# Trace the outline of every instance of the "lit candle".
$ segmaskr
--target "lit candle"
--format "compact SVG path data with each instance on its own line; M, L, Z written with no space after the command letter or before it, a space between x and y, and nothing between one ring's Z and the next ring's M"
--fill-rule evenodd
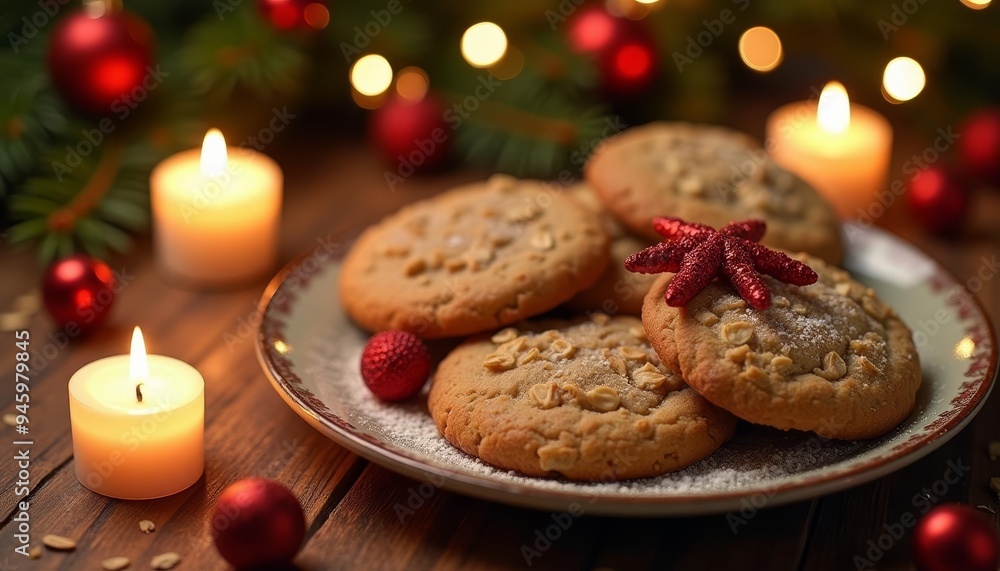
M767 149L777 163L798 174L812 185L834 205L842 218L855 218L864 213L877 200L876 195L886 187L892 144L892 130L886 118L870 108L851 103L842 84L831 82L824 87L818 102L797 102L782 107L773 112L767 122Z
M146 355L141 331L135 327L130 354L104 358L84 366L73 375L69 382L70 412L76 476L83 485L99 494L122 499L151 499L170 495L188 488L201 477L204 467L204 380L195 368L179 360L161 355Z
M193 284L213 286L239 284L267 274L273 269L276 258L282 195L282 173L276 162L265 155L246 148L228 148L220 131L212 129L206 135L201 149L194 149L173 155L156 166L151 175L150 186L156 254L161 270L170 277Z

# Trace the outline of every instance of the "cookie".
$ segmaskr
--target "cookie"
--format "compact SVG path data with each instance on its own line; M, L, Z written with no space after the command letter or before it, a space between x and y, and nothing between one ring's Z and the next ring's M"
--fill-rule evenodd
M649 339L667 367L680 373L688 384L713 403L750 422L779 428L812 431L827 438L862 439L880 436L897 426L912 412L921 379L920 363L910 331L891 308L878 299L874 291L851 279L848 273L807 255L795 256L818 272L818 283L800 288L764 276L773 296L770 308L762 312L751 309L727 284L713 282L682 308L669 307L662 298L672 274L660 276L645 299L642 320Z
M766 221L768 228L765 245L796 251L805 251L832 263L838 263L843 255L842 237L836 212L814 189L799 177L777 166L755 140L739 132L719 127L660 122L630 129L608 143L592 156L586 167L586 179L606 208L634 232L653 240L659 239L650 222L653 216L673 216L718 227L737 219L758 218Z
M496 176L487 181L467 185L403 208L362 233L343 261L339 285L343 307L358 324L371 331L402 329L426 338L457 336L493 329L553 309L596 281L608 263L608 240L596 214L540 182Z
M626 257L652 244L649 240L636 236L625 228L615 219L606 213L591 189L584 184L579 184L567 189L567 194L598 214L611 241L609 264L599 279L589 288L579 293L567 303L567 307L579 312L600 312L612 315L621 313L639 316L641 312L644 297L657 276L628 272L622 263Z
M709 455L732 436L736 418L707 402L677 376L665 370L646 339L639 318L596 314L573 322L557 321L520 324L487 337L469 340L452 351L438 366L427 403L440 433L455 446L493 465L532 476L561 476L576 480L612 480L652 476L679 469Z

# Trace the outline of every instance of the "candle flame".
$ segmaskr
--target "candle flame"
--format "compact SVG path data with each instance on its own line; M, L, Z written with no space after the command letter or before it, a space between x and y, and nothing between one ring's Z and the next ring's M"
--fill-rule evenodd
M148 381L148 361L143 337L140 329L138 326L134 328L131 344L130 357L129 363L130 367L130 377L133 383L142 383Z
M218 175L223 173L227 168L228 158L226 142L222 133L219 129L213 128L207 132L203 141L200 160L200 164L202 172L207 175Z
M850 103L846 89L841 83L833 81L828 83L823 89L819 98L817 114L817 122L822 130L831 134L840 134L845 132L850 124Z

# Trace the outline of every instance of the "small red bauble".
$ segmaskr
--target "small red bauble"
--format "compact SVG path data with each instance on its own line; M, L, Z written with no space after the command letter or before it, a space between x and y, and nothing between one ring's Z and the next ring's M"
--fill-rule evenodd
M397 330L379 332L370 338L363 351L361 358L361 375L367 387L380 399L390 401L404 400L417 394L428 378L431 362L429 353L423 342L415 334Z
M329 11L321 0L259 0L258 7L261 14L273 25L280 30L289 30L297 28L306 28L321 29L325 27L329 20Z
M914 562L919 571L996 571L998 562L998 547L997 532L990 518L968 506L957 504L944 504L929 511L916 526L912 546Z
M447 157L453 133L445 119L445 108L435 96L429 94L418 101L410 101L398 96L393 97L381 107L373 111L370 118L369 133L375 145L389 163L396 165L396 174L404 178L415 172L429 170L442 164Z
M959 129L958 145L963 163L971 172L983 179L991 182L1000 183L1000 109L982 109L970 115Z
M964 181L946 169L939 167L930 167L917 173L909 183L907 197L910 209L915 218L930 232L939 233L949 233L958 230L965 219L970 200L970 194Z
M128 12L109 13L95 17L83 12L78 12L63 19L56 25L49 40L47 56L47 65L53 84L67 104L81 112L92 115L106 115L128 111L147 96L149 87L143 85L152 60L153 34L147 23L137 16Z
M108 266L100 260L82 254L68 257L54 262L46 271L43 277L42 294L44 304L49 314L59 327L67 327L73 324L83 332L88 332L95 329L105 321L110 313L110 309L116 296L114 275Z
M212 514L211 527L215 546L224 559L238 569L253 568L268 568L285 564L292 560L302 545L306 530L304 513L296 497L284 486L276 482L258 478L239 480L227 488L218 500Z

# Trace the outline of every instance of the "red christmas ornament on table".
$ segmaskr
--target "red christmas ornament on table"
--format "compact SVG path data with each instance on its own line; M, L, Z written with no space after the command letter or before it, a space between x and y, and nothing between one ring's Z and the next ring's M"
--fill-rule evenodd
M929 511L918 523L915 529L912 547L914 562L919 571L996 571L998 563L998 543L996 530L991 519L971 507L959 504L944 504Z
M452 136L451 129L445 119L445 107L433 94L428 94L416 101L409 100L399 96L393 96L381 107L373 111L370 118L369 133L376 147L390 164L396 165L396 174L404 178L415 172L427 171L441 165L447 158Z
M329 11L323 2L319 0L259 0L258 7L261 14L273 25L280 30L305 29L320 29L325 28L329 21Z
M286 564L292 560L299 550L305 536L305 516L297 499L284 485L264 479L253 478L241 480L229 486L220 497L213 511L211 523L212 534L217 550L225 560L238 569L255 568L265 569Z
M957 231L965 219L970 200L970 193L964 181L949 170L939 167L930 167L917 173L909 182L907 196L908 204L913 215L928 231L936 233L947 233Z
M361 358L361 374L366 385L380 400L397 401L409 398L418 393L428 378L431 363L428 349L417 336L408 332L396 330L379 332L370 338L363 351Z
M121 11L110 11L110 3L90 2L85 10L68 16L57 23L49 40L47 55L47 65L53 85L68 105L81 112L91 115L107 115L131 108L146 95L143 81L149 73L148 69L152 62L153 34L147 23L132 13Z
M974 174L984 180L995 183L1000 183L1000 109L988 109L975 112L966 119L959 130L960 136L957 141L963 164Z
M42 291L43 303L49 314L59 327L67 327L72 323L83 332L89 332L100 326L107 318L116 295L114 275L108 266L100 260L82 254L65 258L55 262L48 268L43 277Z
M568 41L575 51L593 56L597 60L601 76L601 87L604 92L613 96L635 95L650 85L655 78L658 65L658 56L651 36L644 26L639 22L612 15L600 8L584 9L568 23Z

